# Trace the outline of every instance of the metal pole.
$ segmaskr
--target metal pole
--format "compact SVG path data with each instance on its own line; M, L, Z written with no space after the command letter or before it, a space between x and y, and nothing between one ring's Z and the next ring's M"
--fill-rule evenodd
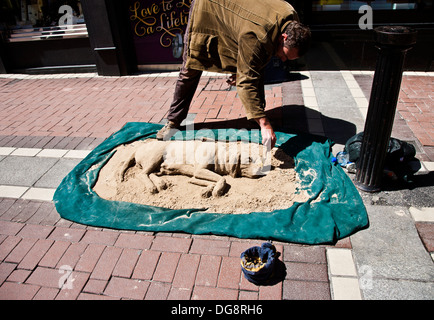
M385 26L374 29L376 45L379 50L379 54L376 66L372 87L367 117L365 125L360 157L357 163L357 171L355 180L355 184L358 189L368 192L376 192L380 191L381 180L383 173L388 144L391 134L401 83L404 61L406 53L416 42L416 38L417 32L409 28L397 26Z

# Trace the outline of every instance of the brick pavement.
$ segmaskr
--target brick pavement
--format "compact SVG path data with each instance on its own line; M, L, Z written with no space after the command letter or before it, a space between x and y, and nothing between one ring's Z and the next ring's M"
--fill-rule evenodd
M111 134L117 131L127 122L134 121L159 123L165 118L173 93L176 78L172 76L160 77L125 77L119 78L95 77L42 79L22 79L0 78L0 146L78 149L91 149ZM427 154L426 160L434 161L433 107L434 76L404 76L397 111L395 130L398 134L405 127L415 135ZM229 121L227 125L253 126L245 120L243 107L235 91L230 89L222 76L202 77L190 110L194 117L194 123L213 123L244 118L244 121ZM303 97L299 80L269 87L266 92L268 114L277 125L281 125L283 116L282 104L283 90L290 96L289 101L291 105L303 105L302 101ZM372 75L356 75L354 76L368 100L372 81ZM303 119L292 117L288 120L290 126L298 130L304 130ZM405 126L399 126L399 120L405 121Z
M286 280L274 286L257 286L250 283L241 275L239 254L249 247L262 244L261 240L242 240L228 237L202 236L184 234L120 231L82 226L60 218L51 202L44 202L3 198L0 203L1 212L0 219L0 299L12 298L29 299L172 299L180 300L189 299L265 300L270 299L331 299L330 293L325 246L307 246L283 243L275 243L276 247L287 269ZM350 240L343 240L334 247L350 248Z
M337 296L338 286L331 288L332 279L357 280L357 273L348 277L330 270L331 261L327 253L342 249L346 257L351 251L351 238L344 239L334 246L307 246L276 242L276 247L281 254L279 259L286 265L286 278L275 286L255 286L244 279L239 266L239 254L244 250L263 241L244 240L228 237L190 235L186 234L119 231L84 226L59 218L52 202L6 198L0 198L0 298L41 299L275 299L330 299ZM173 92L175 79L172 75L160 76L112 78L95 77L34 79L30 77L0 78L0 147L90 150L129 121L160 122L164 120ZM250 126L245 119L236 122L231 121L243 116L242 106L234 91L224 83L224 77L208 76L202 78L191 109L195 124L205 123L209 126ZM267 112L275 124L288 126L296 131L324 133L319 116L310 111L310 118L300 106L306 105L299 80L266 87ZM406 116L404 108L411 108L412 102L404 100L414 98L409 90L415 90L415 78L427 84L424 97L419 91L416 106L424 105L423 117L405 118L406 124L412 121L434 123L425 119L432 116L432 77L406 77L403 81L399 110L400 117ZM432 253L433 223L417 222L418 229L428 251ZM360 74L354 76L365 93L373 76ZM417 129L413 132L425 150L431 148L430 142ZM428 161L434 161L430 152L418 154ZM293 117L286 117L290 111Z
M420 156L420 160L425 160L434 161L434 77L409 75L404 75L403 77L392 134L395 137L407 141L416 138L422 147L425 154ZM356 75L355 77L367 98L369 98L373 77L372 75Z

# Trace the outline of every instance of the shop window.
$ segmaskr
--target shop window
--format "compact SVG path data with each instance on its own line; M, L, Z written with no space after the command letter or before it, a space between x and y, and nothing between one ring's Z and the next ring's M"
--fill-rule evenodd
M84 37L88 37L88 35L80 0L0 0L0 31L2 31L3 37L6 41L11 42L58 39Z
M358 11L361 6L365 5L369 5L374 10L422 10L432 8L433 1L423 1L417 0L413 1L407 0L388 0L366 1L355 1L333 0L322 0L318 1L313 1L312 8L313 11Z

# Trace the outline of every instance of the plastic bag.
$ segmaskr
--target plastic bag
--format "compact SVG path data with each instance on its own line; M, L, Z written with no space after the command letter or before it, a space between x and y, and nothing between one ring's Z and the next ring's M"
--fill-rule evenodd
M244 274L245 278L256 285L265 284L270 280L273 275L274 271L276 254L276 249L271 243L267 242L261 245L261 247L257 246L249 248L241 254L241 267Z

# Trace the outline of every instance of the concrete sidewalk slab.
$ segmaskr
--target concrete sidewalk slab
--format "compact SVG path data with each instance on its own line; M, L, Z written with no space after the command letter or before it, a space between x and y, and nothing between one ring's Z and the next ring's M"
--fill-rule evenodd
M365 299L434 299L434 264L429 254L425 249L418 235L414 222L409 213L407 208L388 206L367 206L370 222L370 227L350 237L358 270L364 270L362 276L370 283L362 288ZM431 288L431 292L427 292L427 288Z
M51 158L23 157L21 156L9 156L1 161L0 172L0 185L25 186L31 186L35 184L41 176L45 174L58 160Z
M38 179L34 185L41 188L57 188L63 179L82 159L70 159L62 158L57 161L51 168Z

